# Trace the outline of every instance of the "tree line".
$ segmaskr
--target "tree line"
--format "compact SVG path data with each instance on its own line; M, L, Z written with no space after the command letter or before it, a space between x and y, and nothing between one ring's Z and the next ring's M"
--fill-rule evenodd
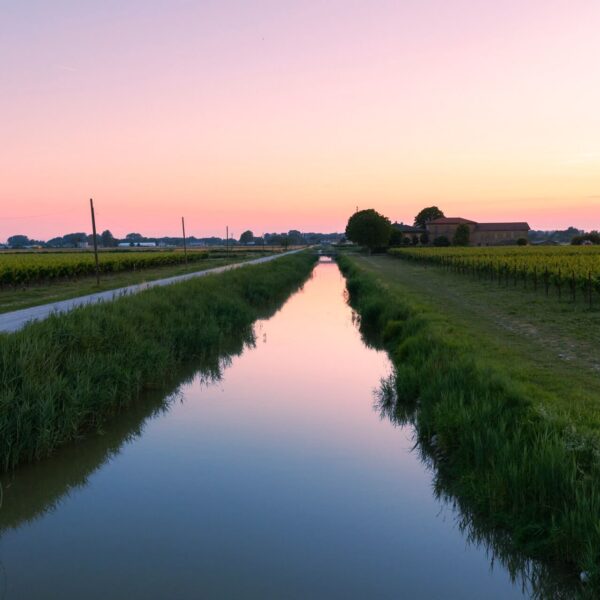
M194 236L188 236L186 239L189 244L194 244L210 246L221 246L227 244L292 246L318 243L322 241L337 242L343 235L339 233L333 233L301 232L297 230L291 230L281 233L267 233L262 236L255 236L251 230L245 230L238 239L231 236L227 239L215 236L198 238ZM7 244L10 248L19 249L36 247L49 248L79 248L94 244L93 235L82 232L75 232L52 238L46 241L29 238L27 235L19 234L8 237ZM166 236L160 237L148 237L136 232L129 233L123 238L115 237L110 230L106 230L96 236L98 246L105 248L114 248L124 243L133 247L146 243L154 243L161 246L178 246L183 245L183 238Z

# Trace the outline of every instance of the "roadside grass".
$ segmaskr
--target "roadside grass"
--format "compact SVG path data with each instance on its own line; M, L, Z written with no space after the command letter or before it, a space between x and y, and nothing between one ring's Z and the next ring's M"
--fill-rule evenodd
M0 313L8 312L59 301L154 280L208 269L246 260L258 258L263 255L272 254L259 252L245 253L238 251L226 257L224 253L213 256L208 255L204 260L190 263L148 268L135 271L126 271L102 274L98 285L94 276L86 276L74 279L68 279L56 280L23 286L5 286L0 288Z
M221 350L227 338L250 336L253 322L265 311L277 306L307 278L317 257L312 253L299 253L268 263L149 290L111 302L78 308L66 314L53 315L43 321L30 324L14 334L0 334L0 468L7 471L22 462L33 461L50 455L54 449L89 432L101 429L106 420L135 401L143 390L162 387L180 365L202 361Z
M436 458L437 476L463 509L487 523L488 527L508 532L514 548L532 557L568 565L575 579L581 570L589 573L590 583L582 592L593 595L600 587L600 450L595 390L582 385L565 397L558 397L556 392L569 390L555 379L549 387L535 361L514 366L522 357L505 345L502 354L490 360L496 348L488 347L488 337L480 337L482 324L472 327L452 309L445 310L415 289L409 290L405 282L395 284L387 271L377 270L366 258L341 256L338 262L346 277L350 300L360 316L361 330L366 341L386 348L395 366L397 406L393 408L399 420L412 422L422 448ZM584 407L576 409L571 405L590 394ZM583 427L587 415L593 425Z

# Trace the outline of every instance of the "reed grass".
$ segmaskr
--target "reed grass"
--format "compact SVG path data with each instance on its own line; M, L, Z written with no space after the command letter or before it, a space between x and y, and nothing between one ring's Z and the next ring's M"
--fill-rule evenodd
M179 365L200 360L218 351L227 337L246 335L256 319L266 308L276 306L301 284L311 271L316 257L309 253L301 253L263 264L153 289L108 303L84 307L31 324L17 333L0 335L0 468L7 471L22 462L34 461L48 456L57 447L102 427L104 422L136 400L146 388L162 387Z
M575 575L584 570L590 578L584 593L592 596L600 590L600 447L597 437L579 430L559 411L546 410L544 402L550 392L544 389L543 381L532 382L526 387L507 377L497 365L487 365L478 356L477 348L444 316L425 309L362 269L349 257L339 256L339 265L346 277L350 301L360 316L361 331L366 340L387 350L395 366L399 419L413 423L421 445L438 458L435 466L448 491L480 521L484 520L490 527L509 533L514 548L532 557L566 564Z

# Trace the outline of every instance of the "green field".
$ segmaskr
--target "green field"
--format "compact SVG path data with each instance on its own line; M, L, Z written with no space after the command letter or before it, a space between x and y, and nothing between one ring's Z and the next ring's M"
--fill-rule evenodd
M5 278L9 277L8 273L18 273L20 269L30 273L26 277L22 274L18 276L23 282L0 285L0 313L12 311L93 293L211 268L246 260L281 251L279 248L263 252L261 248L247 250L239 248L228 252L224 249L193 251L189 252L187 263L182 251L141 250L107 251L100 253L100 264L102 268L100 283L96 283L93 252L80 251L0 253L0 273L4 268ZM70 276L42 277L42 273L54 269L59 271L74 270Z
M541 293L557 295L561 300L564 294L574 300L580 299L589 303L600 302L600 246L547 246L541 247L523 246L508 246L506 247L459 247L437 248L395 248L389 250L389 254L400 259L439 266L452 271L495 282L499 285L528 287Z
M397 421L414 423L422 452L436 465L436 481L439 491L455 499L468 519L498 530L498 539L529 556L567 564L575 578L581 569L590 572L594 588L600 585L600 495L596 492L600 483L600 356L600 310L590 310L583 304L566 300L552 302L531 290L493 285L419 262L398 260L389 256L344 256L339 261L347 277L351 301L361 317L362 334L373 344L385 346L395 365L397 401L388 409ZM509 542L501 533L510 533Z

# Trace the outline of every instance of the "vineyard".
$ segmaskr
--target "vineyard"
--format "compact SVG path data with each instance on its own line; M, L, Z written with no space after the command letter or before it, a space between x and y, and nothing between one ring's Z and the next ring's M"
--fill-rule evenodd
M552 291L560 299L569 297L574 301L578 299L584 300L591 306L600 292L600 247L594 246L538 247L511 247L414 248L389 250L389 254L397 258L441 266L447 270L481 279L485 278L505 286L520 286L542 292L549 296Z
M4 253L0 254L0 287L30 285L36 283L66 279L73 279L93 275L95 271L94 255L90 252L48 252ZM112 252L101 252L99 256L99 269L102 274L181 264L187 261L182 251L160 251L144 252L130 251ZM207 251L188 252L187 258L188 262L195 262L207 259L211 254Z

